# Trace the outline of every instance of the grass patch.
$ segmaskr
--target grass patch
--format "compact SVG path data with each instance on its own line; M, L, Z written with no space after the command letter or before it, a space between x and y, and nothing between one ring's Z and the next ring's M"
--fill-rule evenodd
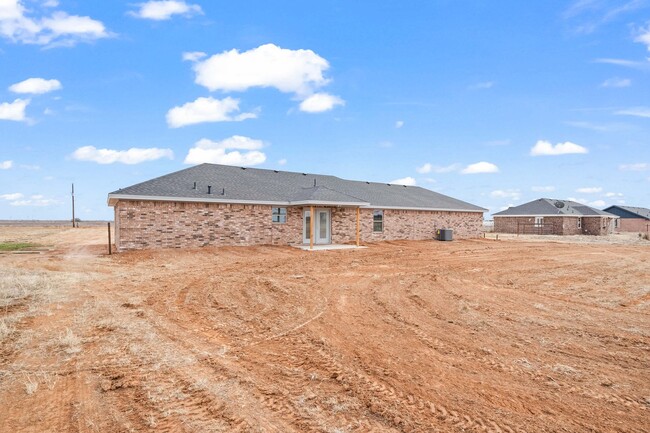
M5 243L0 243L0 251L15 251L24 250L26 249L38 247L38 244L19 242L3 242Z

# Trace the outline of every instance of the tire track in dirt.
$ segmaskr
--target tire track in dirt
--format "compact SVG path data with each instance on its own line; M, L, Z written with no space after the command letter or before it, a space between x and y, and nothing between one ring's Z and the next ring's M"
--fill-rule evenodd
M477 361L487 367L500 372L524 376L547 386L551 380L553 389L560 389L565 392L592 399L602 400L627 407L633 407L640 410L650 409L646 396L623 395L612 393L599 393L575 384L569 384L540 371L531 371L515 364L507 364L492 356L486 357L484 353L477 351L472 351L448 345L438 339L433 340L427 333L421 330L420 326L406 319L396 310L390 307L388 303L380 299L376 290L371 290L371 298L375 304L381 307L385 313L394 320L399 328L411 332L428 348L438 354L446 355L453 354L467 360ZM421 309L423 304L415 302Z

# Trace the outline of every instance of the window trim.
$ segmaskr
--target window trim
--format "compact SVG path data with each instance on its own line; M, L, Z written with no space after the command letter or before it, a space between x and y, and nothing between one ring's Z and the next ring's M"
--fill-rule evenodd
M382 209L374 209L373 212L373 218L372 220L373 226L372 225L373 233L383 233L384 231L384 210ZM376 230L376 224L381 224L381 228L380 230ZM376 216L380 216L381 220L378 221L374 219Z
M285 207L272 207L272 223L275 224L286 224L287 220L287 208ZM276 218L277 216L277 220L276 222Z
M578 217L577 220L577 228L582 228L582 218Z

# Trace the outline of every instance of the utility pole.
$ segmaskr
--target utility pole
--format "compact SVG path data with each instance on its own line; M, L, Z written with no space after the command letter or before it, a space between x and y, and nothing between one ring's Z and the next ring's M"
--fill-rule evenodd
M72 183L72 188L71 192L72 200L72 226L74 229L75 225L75 211L74 192L74 183Z

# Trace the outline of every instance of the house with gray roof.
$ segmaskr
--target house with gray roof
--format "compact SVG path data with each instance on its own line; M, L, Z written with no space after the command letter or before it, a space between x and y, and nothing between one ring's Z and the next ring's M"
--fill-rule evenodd
M616 215L620 217L620 219L616 229L621 232L627 232L650 233L650 209L641 207L625 206L613 205L603 210Z
M574 235L580 234L597 235L604 235L613 233L619 216L573 201L541 198L494 214L494 231L501 233L533 234Z
M114 207L115 217L116 246L120 250L150 248L195 247L211 245L300 245L356 243L403 239L433 239L438 229L451 227L456 238L478 237L481 232L484 208L420 187L340 179L335 176L209 164L201 164L111 192L108 196L108 205Z

